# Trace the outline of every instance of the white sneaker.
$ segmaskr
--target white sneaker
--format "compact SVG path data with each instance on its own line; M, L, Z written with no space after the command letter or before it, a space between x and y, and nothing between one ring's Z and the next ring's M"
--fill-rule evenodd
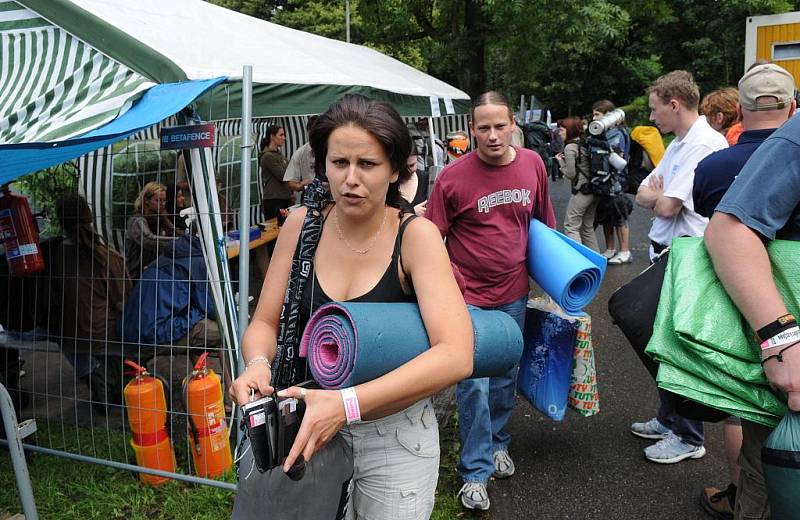
M616 265L628 263L632 263L632 255L630 251L626 251L624 252L620 252L616 253L613 257L608 260L608 263Z
M617 252L615 249L606 249L602 254L605 258L609 259L615 256Z
M458 494L460 496L462 504L466 509L476 510L489 510L490 503L485 483L474 483L468 482L463 485Z
M500 450L493 453L494 469L493 476L498 479L501 479L511 477L515 472L515 466L507 450Z

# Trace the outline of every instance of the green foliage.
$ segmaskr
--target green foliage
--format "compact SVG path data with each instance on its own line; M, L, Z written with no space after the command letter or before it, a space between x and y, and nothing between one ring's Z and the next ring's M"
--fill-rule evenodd
M673 0L668 3L673 13L656 30L661 48L660 54L665 70L686 69L693 73L703 93L724 86L735 86L745 67L744 56L745 24L748 16L778 13L800 8L797 2L782 0Z
M55 235L60 233L56 220L52 218L55 214L55 203L59 196L66 191L78 191L78 168L76 164L70 162L36 172L18 179L14 184L14 189L18 190L29 198L29 202L34 210L42 212L48 217L46 228L40 231L51 235Z
M372 47L475 95L487 89L496 89L517 100L522 93L544 100L557 117L588 114L592 102L606 97L619 105L632 104L659 74L682 67L693 73L704 93L723 86L735 85L744 70L745 17L800 9L799 0L586 0L580 3L563 0L351 0L351 41ZM217 3L284 25L333 38L344 39L344 0L213 0Z
M649 113L648 98L645 94L634 99L627 105L619 107L625 112L626 127L631 128L642 125L653 126L649 119Z

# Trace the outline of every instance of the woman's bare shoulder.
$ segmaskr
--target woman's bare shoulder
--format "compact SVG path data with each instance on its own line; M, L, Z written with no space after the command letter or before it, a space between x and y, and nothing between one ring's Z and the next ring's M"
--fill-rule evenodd
M441 242L441 234L437 226L431 221L423 217L416 217L412 214L405 214L403 217L403 222L410 219L413 220L408 223L404 234L404 239L407 237L412 240L417 241L422 241L435 240Z

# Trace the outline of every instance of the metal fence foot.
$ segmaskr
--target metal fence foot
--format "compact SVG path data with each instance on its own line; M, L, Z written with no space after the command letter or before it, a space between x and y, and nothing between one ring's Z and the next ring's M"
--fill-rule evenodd
M21 503L26 520L38 520L38 514L36 508L27 465L22 444L22 439L30 435L36 431L35 419L27 420L20 424L18 423L12 400L4 385L0 384L0 410L6 435L7 441L0 439L0 443L8 446L17 483Z

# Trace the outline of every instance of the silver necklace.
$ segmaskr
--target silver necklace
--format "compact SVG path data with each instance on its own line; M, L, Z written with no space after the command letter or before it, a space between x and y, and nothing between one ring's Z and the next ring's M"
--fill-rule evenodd
M334 222L339 240L343 242L351 251L361 255L363 255L369 252L376 242L385 224L388 212L388 207L385 207L385 210L381 226L372 238L368 246L364 249L358 249L352 246L344 236L338 221L338 212L335 205L334 208Z

